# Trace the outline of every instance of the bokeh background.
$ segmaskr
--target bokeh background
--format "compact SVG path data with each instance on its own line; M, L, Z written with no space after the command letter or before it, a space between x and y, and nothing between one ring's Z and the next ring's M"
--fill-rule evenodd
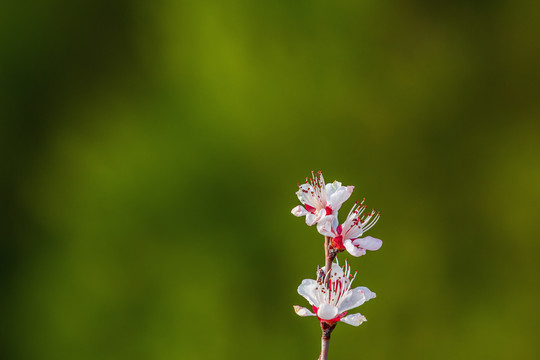
M363 197L383 215L369 234L384 240L381 250L349 261L359 273L356 282L377 292L378 298L358 308L369 320L357 328L340 323L333 335L329 351L331 359L540 359L540 248L538 232L540 197L540 69L539 2L522 0L474 1L175 1L46 1L3 1L0 5L0 122L2 218L0 342L5 359L316 359L321 342L317 320L295 316L292 304L308 305L295 291L302 278L312 278L323 259L322 237L289 212L298 203L294 191L312 170L322 170L327 180L357 186L344 211Z

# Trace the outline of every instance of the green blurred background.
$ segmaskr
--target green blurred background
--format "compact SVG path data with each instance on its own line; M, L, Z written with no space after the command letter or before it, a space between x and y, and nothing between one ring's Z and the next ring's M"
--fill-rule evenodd
M1 231L1 351L10 359L316 359L321 333L315 318L298 318L291 305L308 305L295 291L302 279L315 276L316 265L323 262L322 237L289 212L298 203L294 192L311 170L322 170L327 181L338 180L357 187L342 213L363 196L383 217L368 234L384 240L381 250L349 261L359 274L355 282L377 291L378 297L358 309L369 321L357 328L340 323L330 345L330 359L540 359L540 248L538 232L540 196L540 49L539 2L529 1L219 1L10 1L0 3L0 122L2 218Z

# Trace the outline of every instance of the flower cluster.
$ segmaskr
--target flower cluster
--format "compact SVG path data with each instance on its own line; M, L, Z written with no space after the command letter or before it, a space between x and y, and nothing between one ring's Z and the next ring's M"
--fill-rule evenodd
M363 205L365 198L361 203L356 201L343 224L338 223L338 211L343 203L349 198L355 186L342 186L341 182L336 181L326 185L321 171L316 176L313 172L311 179L306 178L306 183L299 186L297 193L298 198L302 204L292 209L292 214L298 217L306 216L306 223L310 226L317 224L317 229L319 233L332 239L332 247L338 252L346 250L352 255L356 257L366 254L366 250L376 251L382 246L382 240L369 236L360 238L365 232L373 227L380 217L380 213L373 210L368 213L364 213L367 206Z
M355 326L359 325L367 319L359 313L347 315L348 311L375 297L375 293L364 287L350 288L357 274L351 277L350 268L346 261L344 266L340 267L337 261L333 262L338 253L347 250L351 255L358 257L366 254L366 250L374 251L379 249L382 245L382 240L369 236L362 237L364 233L373 227L380 217L380 213L374 210L366 211L365 199L354 204L343 223L339 223L338 212L343 204L352 194L354 186L343 186L338 180L330 184L325 183L322 172L316 173L312 173L312 178L306 178L305 184L299 185L299 189L296 193L301 204L292 209L292 214L298 217L306 216L306 224L310 226L316 225L318 232L325 237L325 245L326 265L322 268L318 268L316 280L310 279L304 279L298 288L298 293L306 299L312 307L312 311L299 305L294 306L295 311L300 317L315 316L319 319L325 337L325 329L331 332L336 323L340 321Z

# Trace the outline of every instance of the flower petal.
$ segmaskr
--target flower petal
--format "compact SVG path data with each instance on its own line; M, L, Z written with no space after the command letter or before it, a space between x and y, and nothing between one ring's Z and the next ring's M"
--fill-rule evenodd
M359 313L357 313L355 314L348 315L342 318L341 321L350 325L354 326L358 326L363 322L368 320L362 315Z
M335 181L331 183L327 183L325 186L325 190L327 199L329 199L338 189L342 187L342 183L338 181Z
M348 252L352 255L356 257L358 257L364 255L366 252L367 251L363 248L358 247L354 246L352 241L349 239L345 239L347 240L343 241L343 244Z
M341 206L350 196L355 186L341 186L341 183L337 182L332 183L334 184L328 184L327 187L327 200L333 210L335 211L339 210ZM331 185L333 191L328 191L329 185ZM339 187L336 185L339 184Z
M343 190L341 189L345 189L351 192L352 193L354 186L343 186L341 182L337 181L334 181L334 182L326 184L325 187L327 198L332 196L333 195L337 192Z
M299 217L304 216L310 213L303 207L304 206L299 205L292 209L291 213L296 216Z
M357 287L347 292L344 298L340 301L339 306L339 312L343 312L357 307L363 304L367 300L364 292L361 288Z
M297 292L307 300L310 304L311 305L319 306L317 298L316 290L315 289L317 285L316 281L312 279L304 279L300 285L298 287Z
M356 246L359 247L369 250L374 251L379 249L382 245L382 240L370 236L366 236L368 237L355 239L352 243Z
M317 229L320 234L325 236L334 237L335 235L332 230L332 223L334 222L335 216L333 215L329 215L324 217L319 221L317 225Z
M313 225L319 221L323 213L320 211L319 211L314 214L312 213L307 214L306 217L306 223L308 226L312 226Z
M300 202L305 203L306 201L304 195L305 194L310 193L313 189L313 187L309 184L303 184L299 186L299 189L296 193L297 196Z
M369 301L369 300L374 298L376 297L376 293L371 291L371 290L366 287L359 287L356 289L361 289L364 293L366 300L364 301Z
M302 307L298 305L295 305L293 306L296 313L297 314L302 317L313 316L315 316L315 314L306 308Z
M326 320L330 320L335 318L338 314L338 308L334 306L327 303L322 303L318 309L317 314L317 316L321 319Z
M333 212L334 218L332 224L332 229L336 229L336 233L337 231L337 229L340 224L339 225L338 216L338 212L336 211Z

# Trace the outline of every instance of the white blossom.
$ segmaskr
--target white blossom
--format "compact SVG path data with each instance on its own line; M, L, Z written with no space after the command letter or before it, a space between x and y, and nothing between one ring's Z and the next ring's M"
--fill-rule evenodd
M332 238L332 247L338 250L346 250L352 255L357 257L365 254L367 250L376 251L382 246L382 240L369 236L360 238L365 232L373 227L380 217L380 213L373 210L370 213L362 214L367 207L362 203L356 203L351 210L344 223L336 226L336 219L324 219L319 222L317 226L319 233Z
M296 217L306 216L306 224L310 226L323 220L331 223L337 221L337 213L341 206L350 196L355 186L342 186L341 182L336 181L326 185L322 173L319 171L316 176L312 171L312 176L310 179L306 178L306 184L299 185L299 189L296 193L298 198L302 204L295 207L291 211Z
M362 305L366 301L375 298L376 294L365 287L357 287L351 290L351 285L354 279L350 274L350 268L347 264L342 268L337 264L333 262L329 282L325 281L324 276L318 276L318 280L308 279L303 280L298 289L298 293L304 297L312 306L313 312L305 308L298 305L294 306L296 313L300 316L317 316L320 321L324 321L330 323L341 321L354 326L360 325L366 318L359 313L347 315L347 311Z

